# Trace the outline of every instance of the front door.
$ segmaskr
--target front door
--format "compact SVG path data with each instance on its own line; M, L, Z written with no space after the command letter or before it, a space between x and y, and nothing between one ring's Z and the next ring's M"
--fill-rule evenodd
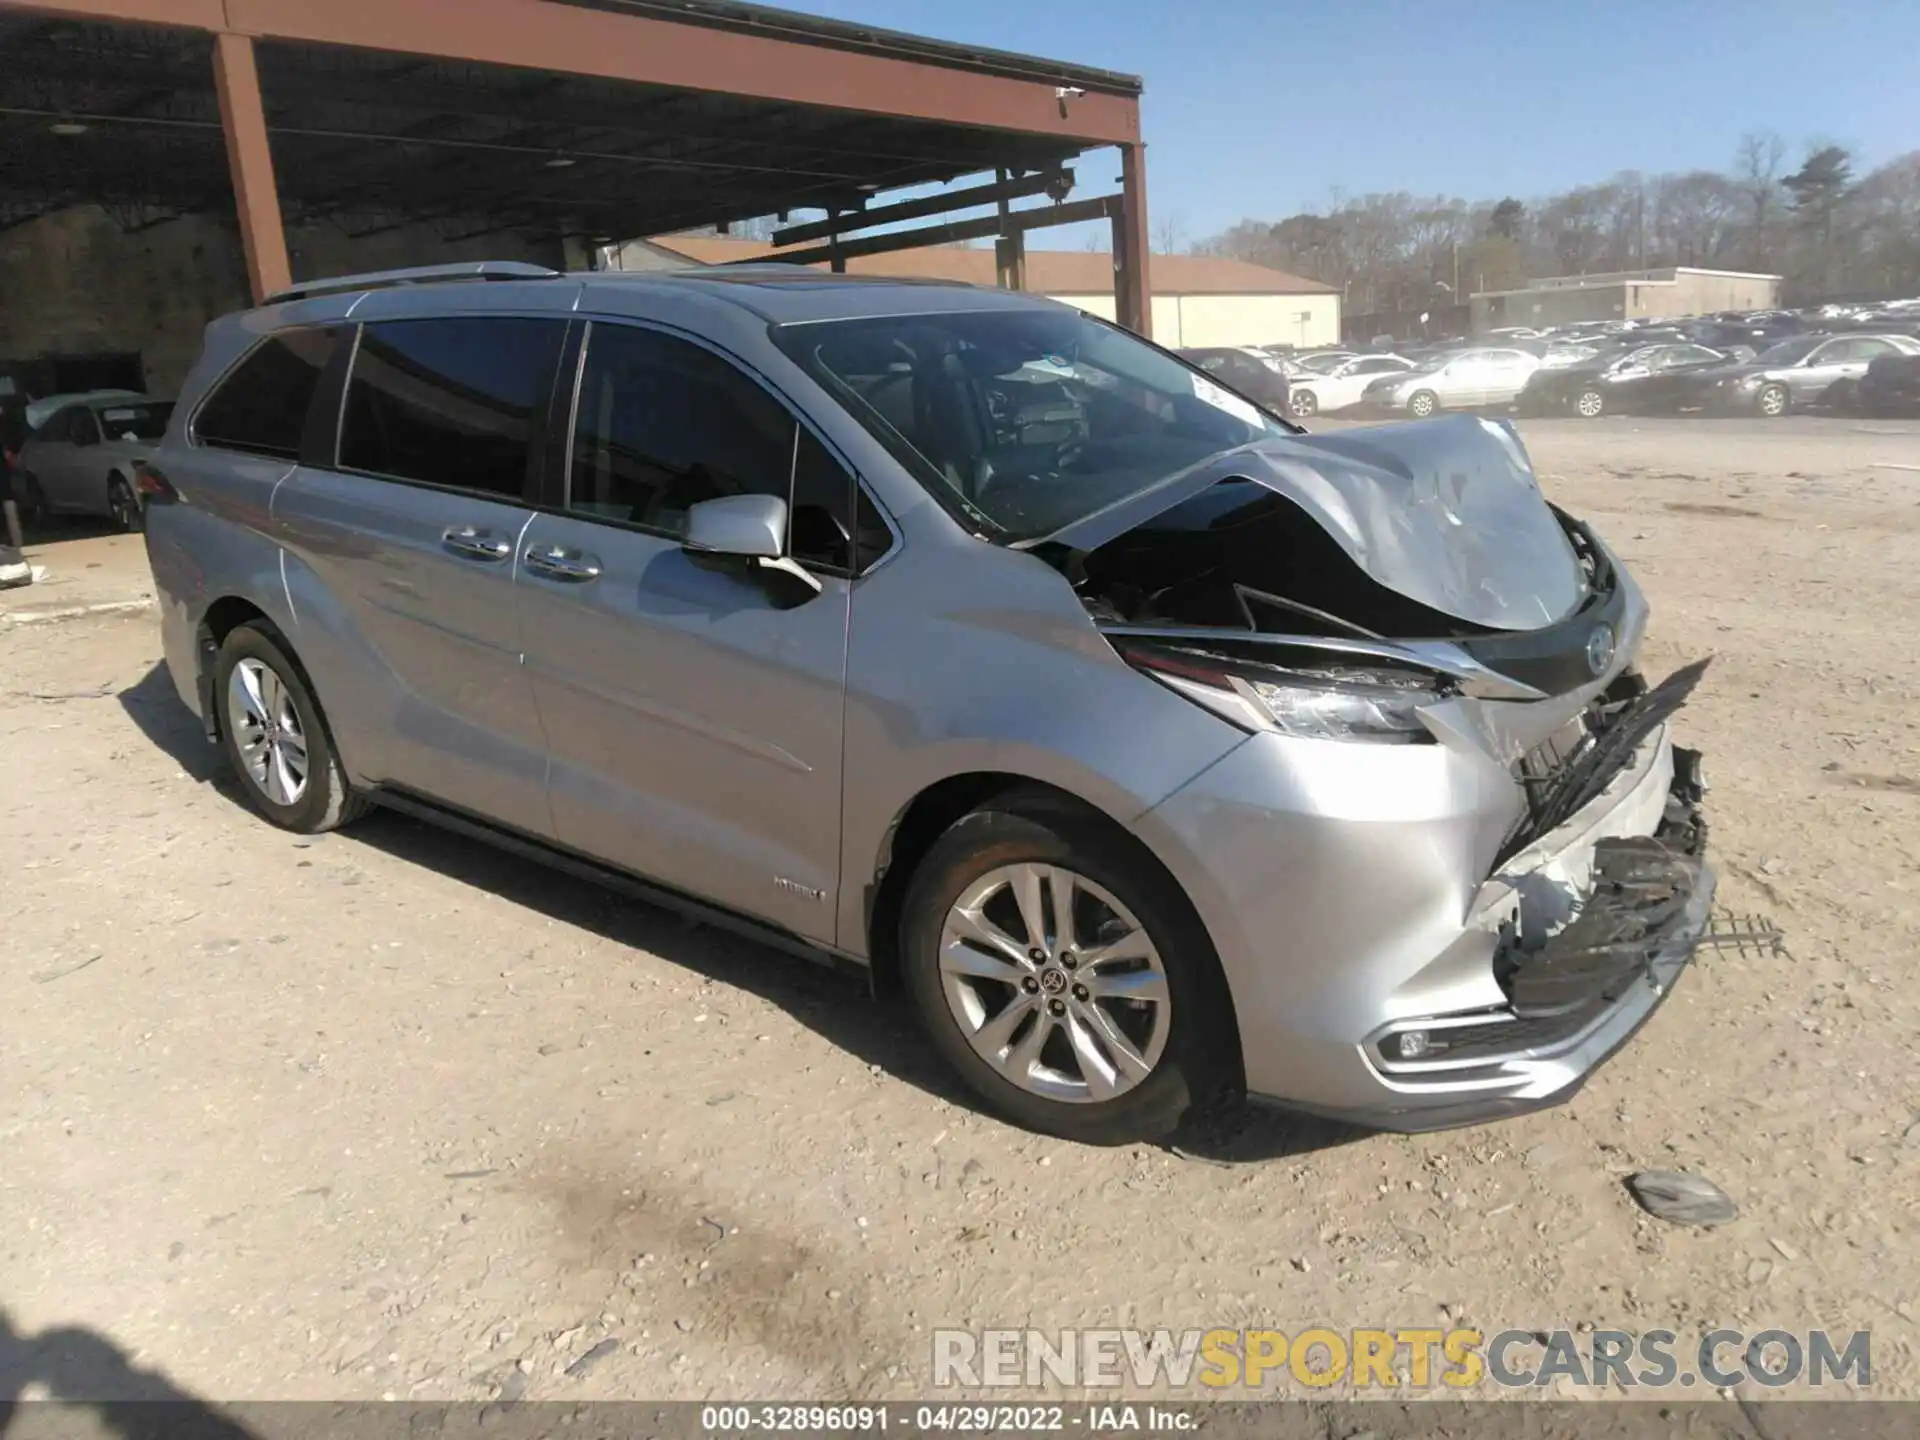
M832 943L838 891L844 682L850 599L852 476L770 390L727 357L683 339L636 325L594 321L586 338L568 474L554 513L536 514L521 542L516 588L527 668L550 748L549 797L558 839L571 848L810 938ZM702 500L740 493L773 494L790 502L789 553L820 581L821 591L797 604L739 563L694 558L680 546L687 509Z
M355 768L372 781L400 785L479 816L544 838L553 835L546 799L544 735L521 662L514 579L518 544L533 514L529 498L566 321L518 316L461 316L372 322L362 327L347 385L336 466L300 466L280 486L273 503L294 572L295 605L303 586L315 597L301 623L323 623L334 631L336 691L323 698L353 728Z

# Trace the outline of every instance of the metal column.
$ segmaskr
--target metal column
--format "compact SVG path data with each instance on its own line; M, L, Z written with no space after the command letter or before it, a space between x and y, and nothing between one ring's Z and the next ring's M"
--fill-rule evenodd
M253 44L248 36L224 32L217 34L214 56L216 85L239 224L253 298L257 302L291 284L290 266L276 185Z
M1146 200L1144 143L1121 144L1122 174L1122 200L1120 210L1112 219L1116 313L1119 323L1145 337L1152 338L1152 317L1148 268L1148 221Z

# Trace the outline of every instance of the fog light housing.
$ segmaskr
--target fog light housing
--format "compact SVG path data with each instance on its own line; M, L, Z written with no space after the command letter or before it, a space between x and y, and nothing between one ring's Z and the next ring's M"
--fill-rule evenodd
M1403 1060L1415 1060L1423 1058L1430 1054L1433 1048L1429 1032L1425 1030L1408 1030L1398 1033L1394 1038L1395 1047L1399 1058Z

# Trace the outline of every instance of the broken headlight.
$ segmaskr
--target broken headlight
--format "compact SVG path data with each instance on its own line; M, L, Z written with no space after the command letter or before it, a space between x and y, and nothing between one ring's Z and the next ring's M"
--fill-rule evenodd
M1299 668L1253 662L1190 648L1127 643L1119 651L1132 666L1245 730L1278 733L1303 738L1401 743L1430 743L1435 739L1419 717L1419 710L1446 697L1441 677L1387 665Z

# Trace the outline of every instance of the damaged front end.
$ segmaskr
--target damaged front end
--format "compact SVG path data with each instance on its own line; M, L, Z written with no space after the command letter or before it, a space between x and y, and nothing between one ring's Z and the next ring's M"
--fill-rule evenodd
M1067 575L1101 632L1131 666L1249 734L1233 760L1155 812L1236 897L1224 908L1255 923L1220 946L1240 1017L1250 1091L1304 1108L1403 1130L1457 1124L1563 1099L1646 1018L1698 944L1712 900L1697 755L1671 746L1668 725L1706 669L1704 660L1649 688L1632 664L1647 618L1639 590L1591 529L1547 503L1510 427L1458 416L1433 422L1265 442L1236 451L1031 546ZM1314 913L1293 914L1255 891L1286 891L1298 882ZM1265 878L1247 848L1265 845L1273 865ZM1302 1043L1270 1054L1276 1032ZM1356 1075L1335 1054L1359 1057Z

